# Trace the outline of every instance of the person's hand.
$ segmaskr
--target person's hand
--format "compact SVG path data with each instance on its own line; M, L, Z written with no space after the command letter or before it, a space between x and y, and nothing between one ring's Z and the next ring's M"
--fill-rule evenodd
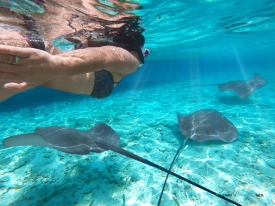
M5 84L5 88L14 90L19 91L23 91L32 88L41 84L60 75L58 69L58 63L60 63L60 57L54 56L44 51L39 50L31 48L24 48L9 46L4 46L0 45L0 81L2 80L10 83Z

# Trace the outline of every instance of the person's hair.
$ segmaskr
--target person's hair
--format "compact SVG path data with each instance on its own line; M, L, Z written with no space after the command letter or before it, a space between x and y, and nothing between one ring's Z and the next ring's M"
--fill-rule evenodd
M119 46L129 51L136 51L138 54L142 63L144 63L144 59L141 48L143 45L144 47L145 39L141 32L136 32L134 33L118 33L120 34L113 37L113 42Z
M118 28L114 28L106 25L111 22L98 21L101 25L105 26L104 29L96 29L87 37L88 47L97 47L101 46L110 45L117 46L125 49L129 51L133 51L137 52L139 56L142 63L144 63L144 59L143 54L141 48L145 43L145 39L142 33L145 29L139 26L140 18L137 17L133 18L123 18L115 23L126 23L122 27ZM75 49L83 48L81 44L76 46ZM65 38L70 41L74 40L74 39ZM74 42L77 43L79 42Z
M133 33L133 36L140 47L143 46L144 46L145 42L145 38L144 37L142 34L143 33L138 32L137 33Z

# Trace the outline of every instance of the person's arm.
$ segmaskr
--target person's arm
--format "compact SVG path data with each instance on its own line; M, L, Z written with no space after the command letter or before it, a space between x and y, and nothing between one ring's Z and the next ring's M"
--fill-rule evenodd
M61 70L63 70L63 75L72 75L81 74L85 73L98 71L103 69L111 72L115 72L125 74L134 73L140 65L140 64L136 56L124 49L118 47L110 46L104 46L102 47L98 47L88 48L71 51L56 55L63 58L63 62L59 65Z
M110 46L106 46L102 47L81 49L62 53L57 55L50 55L49 53L39 50L31 48L23 48L8 46L0 46L0 80L8 82L16 82L6 84L5 87L19 91L23 91L28 87L37 86L51 79L68 75L75 75L98 71L104 69L113 72L124 74L132 73L136 71L140 64L136 55L129 52L121 48ZM19 57L18 64L14 65L11 64L15 56ZM20 82L24 82L26 84L17 84Z

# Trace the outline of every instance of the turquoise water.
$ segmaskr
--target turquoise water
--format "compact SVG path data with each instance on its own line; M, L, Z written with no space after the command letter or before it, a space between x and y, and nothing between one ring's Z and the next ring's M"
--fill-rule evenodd
M177 139L183 137L178 129L176 112L187 114L202 109L214 109L220 112L234 124L239 132L238 141L228 144L200 144L189 142L179 155L173 167L174 172L220 194L229 194L229 198L243 205L275 205L275 132L274 128L275 98L275 53L274 49L275 25L275 1L256 1L250 2L217 0L207 1L200 0L172 1L144 1L139 1L144 8L134 12L143 17L142 25L146 28L145 35L147 40L146 47L150 48L151 53L146 62L136 73L128 76L115 88L111 96L104 99L95 99L85 96L68 94L43 88L34 89L18 95L0 104L0 140L8 136L33 132L36 127L59 125L87 131L98 122L104 122L112 127L121 137L121 147L168 169L180 144ZM157 205L158 200L166 174L156 169L110 151L98 154L94 153L81 156L65 154L48 148L36 147L21 147L5 149L0 144L0 205ZM232 205L223 200L176 178L170 176L160 205ZM266 79L267 85L254 92L247 100L240 99L232 92L220 92L215 84L237 80L248 80L257 72Z

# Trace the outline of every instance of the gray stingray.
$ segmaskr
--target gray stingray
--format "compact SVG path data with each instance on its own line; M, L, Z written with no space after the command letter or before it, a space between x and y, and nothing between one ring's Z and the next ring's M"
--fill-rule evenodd
M239 204L223 196L196 183L185 178L162 167L141 157L119 147L120 138L116 132L110 127L104 123L99 123L86 132L70 128L55 126L48 127L42 128L37 128L34 133L12 136L7 138L3 140L3 146L6 148L17 146L24 146L28 145L49 147L66 153L73 154L78 154L83 155L87 154L91 152L95 152L99 153L107 150L111 150L131 158L148 165L168 173L199 188L208 192L214 195L230 202L237 205Z
M231 90L235 92L240 98L245 99L249 97L252 93L261 87L265 86L266 84L266 83L265 79L258 74L255 74L251 79L251 80L245 82L243 81L234 81L226 83L220 84L219 85L219 90L223 92L224 91Z
M183 135L180 139L179 139L182 143L175 156L170 166L169 171L172 169L174 162L179 154L183 147L189 139L197 142L218 141L229 143L237 140L238 132L235 126L227 119L220 113L215 110L206 109L200 110L190 114L186 115L182 115L178 113L177 114L178 123L179 129ZM169 174L168 172L159 198L158 205L160 205L163 193Z
M188 139L193 140L199 142L211 141L215 141L230 142L235 141L238 136L238 132L235 126L226 118L220 113L214 110L204 109L205 110L200 110L193 113L187 115L183 115L177 114L179 128L184 137L183 136L183 140Z

